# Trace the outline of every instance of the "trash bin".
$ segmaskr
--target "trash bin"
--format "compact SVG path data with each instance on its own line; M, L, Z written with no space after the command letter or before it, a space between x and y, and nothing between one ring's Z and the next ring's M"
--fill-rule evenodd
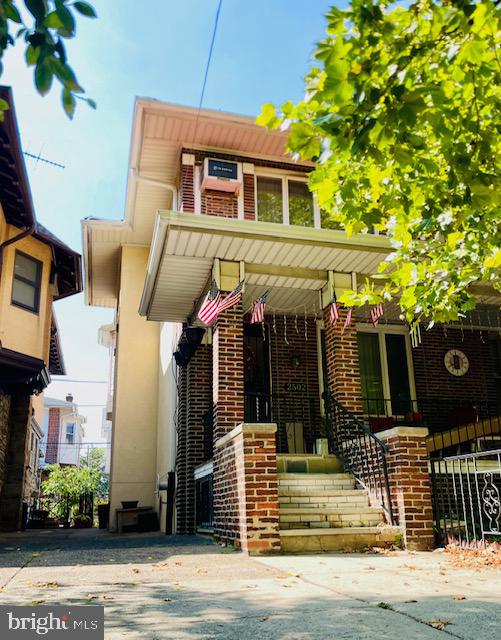
M97 508L98 512L99 529L107 529L109 524L109 512L110 506L109 502L104 504L99 504Z

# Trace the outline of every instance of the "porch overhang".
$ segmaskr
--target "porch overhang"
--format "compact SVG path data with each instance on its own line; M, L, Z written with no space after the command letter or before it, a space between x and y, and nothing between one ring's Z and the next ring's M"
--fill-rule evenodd
M192 315L209 281L214 259L245 262L246 284L243 302L245 310L266 287L274 288L267 305L269 310L289 310L301 306L310 311L314 308L319 309L319 291L328 280L328 271L371 274L390 251L389 241L383 236L359 234L348 237L344 231L338 231L288 226L263 222L222 218L160 210L156 219L144 288L139 310L139 314L155 321L184 322Z

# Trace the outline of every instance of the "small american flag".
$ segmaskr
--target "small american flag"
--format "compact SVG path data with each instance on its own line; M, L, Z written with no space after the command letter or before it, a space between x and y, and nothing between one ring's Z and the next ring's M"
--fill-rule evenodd
M198 317L204 324L209 325L213 323L219 312L219 307L221 300L221 293L214 279L209 290L199 310Z
M265 305L269 290L266 290L254 303L252 312L251 323L262 323L264 320L264 313Z
M330 320L332 324L336 324L336 323L340 318L340 306L338 302L334 299L331 303L330 306Z
M225 310L230 308L236 304L241 300L242 296L242 290L244 283L243 279L225 298L220 301L218 306L217 313L218 314Z
M378 323L379 318L383 316L384 312L384 304L380 303L376 305L370 310L370 315L371 321L374 327L376 327Z
M353 307L349 307L348 310L346 318L344 324L342 332L343 335L347 327L351 325L353 312Z

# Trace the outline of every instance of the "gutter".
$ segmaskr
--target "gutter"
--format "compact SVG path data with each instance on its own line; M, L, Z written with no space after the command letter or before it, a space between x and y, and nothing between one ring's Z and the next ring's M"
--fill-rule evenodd
M3 262L4 248L9 245L13 244L22 239L33 234L35 230L36 224L33 222L30 226L23 231L17 235L10 238L6 240L0 244L0 281L2 274Z

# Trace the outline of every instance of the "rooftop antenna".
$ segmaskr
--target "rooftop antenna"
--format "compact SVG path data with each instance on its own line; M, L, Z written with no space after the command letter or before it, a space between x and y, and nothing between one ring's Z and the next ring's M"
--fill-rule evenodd
M40 162L56 167L56 168L65 169L65 165L50 160L46 158L41 155L43 146L37 156L27 151L23 151L23 154L27 157L35 161L36 166Z

